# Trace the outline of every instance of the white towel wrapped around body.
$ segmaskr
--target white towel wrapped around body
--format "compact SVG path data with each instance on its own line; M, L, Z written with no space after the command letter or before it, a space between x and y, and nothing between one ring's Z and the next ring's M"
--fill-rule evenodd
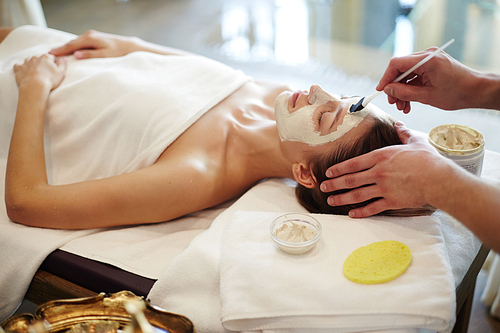
M52 92L49 98L45 126L45 148L48 178L51 184L58 185L113 176L147 167L155 162L163 151L180 135L206 112L249 80L244 74L220 63L200 56L165 56L144 52L135 52L123 57L99 59L76 60L70 57L66 76L60 86ZM0 213L0 266L0 320L6 318L20 302L36 270L48 254L71 240L96 231L67 231L32 228L10 222L3 204ZM5 179L5 164L17 106L18 90L13 69L14 64L23 62L28 57L45 53L74 39L74 35L40 27L24 26L12 31L0 45L0 143L1 179ZM0 184L3 195L4 182Z
M52 92L49 98L45 130L46 134L46 154L49 180L54 184L63 184L112 176L140 169L153 164L170 144L202 115L249 80L244 74L220 63L200 56L166 56L145 52L134 52L122 57L76 60L71 56L65 78L59 87ZM2 103L6 103L5 99L15 100L8 105L15 105L17 89L12 71L12 63L20 63L29 55L43 53L75 36L33 27L22 27L13 31L0 46L0 79L2 83ZM41 43L36 37L55 34L60 36L57 42ZM18 48L17 40L23 40L26 45L18 52L8 55L9 50ZM11 90L13 94L7 95L6 90ZM33 45L28 48L30 38ZM7 109L8 114L16 110Z

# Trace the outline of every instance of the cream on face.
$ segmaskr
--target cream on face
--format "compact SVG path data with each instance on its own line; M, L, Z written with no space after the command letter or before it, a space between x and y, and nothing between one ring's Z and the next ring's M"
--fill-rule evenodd
M275 102L275 108L276 120L279 134L282 141L296 141L305 143L311 146L316 146L331 142L336 140L352 129L359 125L370 111L369 107L350 115L346 108L357 102L357 99L342 100L343 107L328 113L342 113L337 115L343 120L338 119L331 124L331 130L328 131L320 130L321 125L317 110L320 107L325 106L329 101L336 105L340 105L341 99L337 96L330 95L318 86L313 86L308 100L308 104L300 108L293 112L289 112L290 102L290 98L295 98L291 92L284 92L279 95ZM295 99L292 103L294 105Z

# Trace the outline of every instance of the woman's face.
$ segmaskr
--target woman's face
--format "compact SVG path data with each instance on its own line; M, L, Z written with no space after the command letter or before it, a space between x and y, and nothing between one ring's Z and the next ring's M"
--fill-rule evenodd
M352 114L348 112L351 105L356 103L360 98L349 98L343 99L327 93L319 85L313 85L309 91L284 92L277 97L275 107L276 119L284 153L295 161L301 160L305 153L312 152L319 154L329 152L343 142L359 138L371 125L375 113L380 111L375 109L371 105L363 110Z

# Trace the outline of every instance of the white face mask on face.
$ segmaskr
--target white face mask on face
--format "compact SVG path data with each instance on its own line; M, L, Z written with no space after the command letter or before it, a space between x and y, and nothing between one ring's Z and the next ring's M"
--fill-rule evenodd
M315 122L313 118L314 112L317 107L324 104L329 101L339 101L340 98L328 94L320 89L316 89L310 97L309 100L310 105L301 108L292 113L288 113L288 98L291 92L284 92L279 95L275 102L275 112L277 125L279 134L282 141L297 141L305 143L311 146L318 146L336 140L352 129L356 127L366 116L370 112L369 108L353 113L347 113L344 117L341 125L337 126L336 130L324 135L317 131ZM356 98L346 101L349 105L357 102Z

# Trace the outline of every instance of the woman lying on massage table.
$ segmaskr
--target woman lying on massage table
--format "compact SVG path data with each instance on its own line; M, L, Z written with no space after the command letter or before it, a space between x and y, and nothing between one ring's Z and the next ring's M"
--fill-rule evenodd
M7 163L5 200L9 217L12 221L31 226L52 228L79 229L151 223L171 220L188 213L216 205L240 195L261 179L273 177L285 177L294 179L300 184L296 192L303 205L311 211L346 214L352 207L331 207L325 202L329 193L323 193L318 189L327 168L333 164L384 146L401 143L391 118L373 105L354 114L348 114L349 106L356 102L356 98L339 98L326 92L319 85L314 85L307 91L292 91L286 86L249 80L209 110L166 147L154 163L136 171L61 185L50 185L47 176L46 157L44 153L44 124L50 103L51 91L63 85L68 66L67 55L73 54L76 59L118 57L137 51L144 51L169 56L183 56L183 52L145 42L139 39L94 32L89 32L45 55L31 57L13 67L19 91L18 103ZM417 208L409 213L420 213L426 210ZM4 36L10 31L3 30Z

